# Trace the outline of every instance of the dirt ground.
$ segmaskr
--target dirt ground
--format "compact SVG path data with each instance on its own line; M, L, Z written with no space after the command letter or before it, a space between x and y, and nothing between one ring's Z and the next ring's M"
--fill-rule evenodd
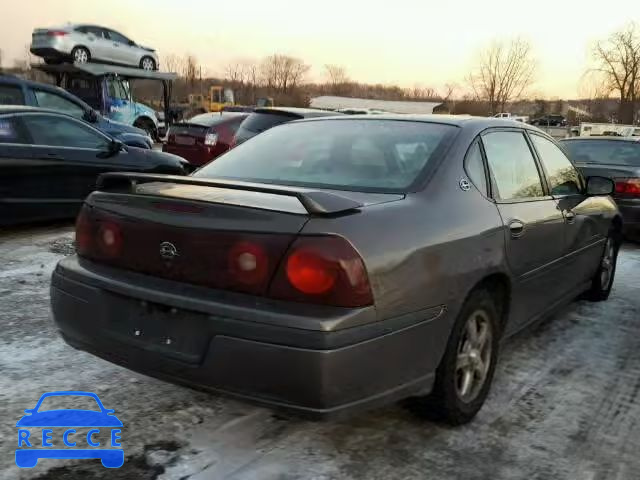
M467 427L451 428L415 418L399 404L337 422L313 422L279 417L269 410L177 386L134 373L67 346L57 334L49 316L49 276L58 259L72 253L72 230L68 224L49 227L15 229L0 233L0 459L0 479L226 479L230 480L297 479L521 479L588 480L640 478L640 247L626 245L621 252L614 291L608 303L576 302L554 317L520 335L503 348L491 395L477 419ZM99 461L41 460L34 469L17 469L13 459L18 437L15 424L26 408L32 408L42 393L53 390L86 390L96 392L107 408L113 408L124 424L122 435L126 463L119 469L104 469Z

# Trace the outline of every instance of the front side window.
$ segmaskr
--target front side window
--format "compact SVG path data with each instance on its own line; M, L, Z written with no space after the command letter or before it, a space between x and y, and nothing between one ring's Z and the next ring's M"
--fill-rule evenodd
M357 191L406 191L433 158L439 146L457 130L455 126L423 122L355 119L351 120L324 120L285 124L271 129L238 146L194 174L197 177L238 179L268 183L332 188Z
M128 38L121 34L112 30L108 31L109 38L114 41L125 44L129 44L130 42Z
M90 149L107 150L109 143L109 139L98 132L83 124L72 119L56 115L23 115L22 120L35 145L81 148Z
M516 131L498 131L485 134L482 138L489 168L494 185L494 197L499 200L512 200L542 197L544 193L539 173L534 158L523 133Z
M0 144L19 143L25 143L24 139L21 134L17 124L13 117L0 117Z
M34 92L38 105L43 108L47 108L64 112L78 118L83 118L85 112L82 107L68 100L57 94L42 90L34 89Z
M534 134L530 136L535 148L539 155L540 159L546 170L552 195L571 195L580 193L582 190L582 184L580 176L575 168L560 148L546 138Z
M128 82L123 82L116 78L109 78L107 82L109 96L112 98L124 100L129 100L128 86Z

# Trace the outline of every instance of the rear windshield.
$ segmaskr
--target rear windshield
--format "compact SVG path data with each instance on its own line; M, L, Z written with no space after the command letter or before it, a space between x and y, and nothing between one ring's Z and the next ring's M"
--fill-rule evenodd
M195 177L231 179L288 185L308 186L360 191L406 191L446 139L456 131L458 127L434 123L404 121L355 119L351 120L327 120L291 123L272 129L233 149L194 174Z
M591 163L617 165L621 165L640 166L640 142L632 141L585 140L573 140L571 141L562 142L570 157L575 163Z
M209 127L211 127L230 120L237 118L241 118L247 115L246 114L238 113L205 113L193 117L186 121L186 123L194 124Z
M237 142L240 143L247 140L252 137L275 126L294 120L303 118L297 115L285 112L275 112L273 113L252 113L241 125L237 133Z

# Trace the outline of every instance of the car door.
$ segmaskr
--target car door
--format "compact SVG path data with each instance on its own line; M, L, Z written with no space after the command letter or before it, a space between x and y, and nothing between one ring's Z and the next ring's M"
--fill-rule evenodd
M124 35L112 30L107 30L108 37L111 42L112 54L115 62L128 65L132 65L132 56L130 42ZM137 66L137 62L133 59L133 64Z
M87 48L89 48L92 60L97 60L111 62L115 61L112 55L111 41L108 37L105 29L98 27L88 26L85 27L87 38Z
M585 186L583 178L561 149L551 140L544 136L532 131L529 135L547 177L549 189L565 219L566 226L565 230L564 253L566 266L563 276L559 279L567 290L577 286L581 282L589 280L593 275L599 264L603 242L606 236L608 226L603 227L601 209L598 205L601 200L599 197L588 197L585 192Z
M31 141L32 156L41 160L39 167L42 186L46 185L51 197L65 212L74 214L84 199L95 187L97 176L103 172L115 170L115 158L109 153L112 142L110 138L87 124L65 115L42 113L28 113L20 116L20 120Z
M39 177L41 163L36 159L32 159L26 154L29 147L27 137L15 115L0 115L0 226L25 221L35 220L46 217L46 212L41 211L42 198L48 195L47 189L42 187Z
M562 295L549 286L554 284L554 278L564 250L564 218L555 200L547 192L543 177L524 131L520 129L492 129L482 134L481 138L490 175L492 196L503 221L507 262L513 277L512 295L511 328L518 329L541 313Z
M126 85L120 77L105 77L107 93L107 107L108 115L110 119L130 125L134 123L136 116L136 108L135 103L131 101L130 93L127 82Z

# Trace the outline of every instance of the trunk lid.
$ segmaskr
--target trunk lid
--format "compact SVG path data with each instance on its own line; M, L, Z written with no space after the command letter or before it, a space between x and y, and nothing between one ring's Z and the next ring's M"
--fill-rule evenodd
M266 295L272 278L290 246L309 219L315 215L350 215L367 206L401 199L404 195L317 191L248 183L201 180L190 177L129 174L108 174L101 177L97 191L89 196L78 221L78 255L97 262L128 270L176 281L258 295ZM255 275L237 269L255 269Z
M184 146L203 145L206 133L209 131L209 127L193 123L181 123L171 125L167 140L169 144L182 145Z

